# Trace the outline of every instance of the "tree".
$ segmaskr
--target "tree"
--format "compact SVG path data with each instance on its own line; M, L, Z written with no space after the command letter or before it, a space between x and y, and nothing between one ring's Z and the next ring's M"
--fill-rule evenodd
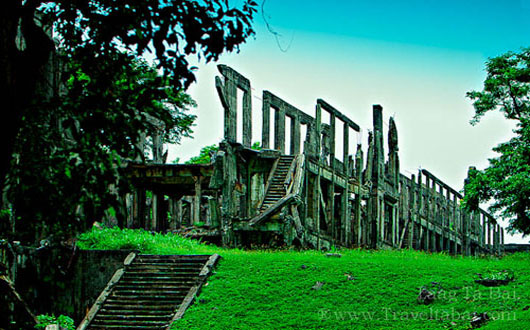
M219 0L192 1L162 1L156 0L134 1L88 0L66 1L11 0L4 4L0 20L0 88L10 99L10 107L0 123L5 139L0 165L0 189L4 191L18 185L27 189L11 190L11 196L20 202L26 192L27 207L42 206L38 196L73 196L63 202L68 204L77 197L86 202L85 207L92 210L84 221L93 220L116 201L115 195L107 193L109 182L119 183L117 170L121 159L130 158L143 152L135 147L145 131L162 129L166 139L178 140L182 135L190 132L190 117L177 110L190 102L182 92L195 78L187 59L194 54L207 61L216 60L223 51L238 50L238 46L254 33L250 24L257 4L247 0L240 8L230 7L227 1ZM39 215L58 225L71 221L72 213L62 221L50 219L60 205L52 203ZM135 58L152 51L158 71L149 69ZM25 209L24 216L28 222L36 215ZM85 180L81 186L76 186L73 178ZM5 186L8 172L10 186ZM89 186L93 188L89 194L86 190Z
M488 60L486 64L487 76L482 91L473 91L466 94L473 102L475 114L471 122L473 125L477 124L482 116L489 111L500 111L507 119L516 121L515 136L507 142L502 143L492 149L500 155L495 158L489 159L489 166L483 170L469 169L469 179L465 186L464 205L471 209L477 208L479 203L494 200L489 211L496 212L510 223L508 229L512 231L519 231L525 235L530 234L530 48L526 48L518 53L510 52Z
M194 156L184 163L186 164L207 164L211 163L211 158L213 153L215 153L219 150L219 146L217 144L213 144L213 145L206 146L200 149L200 152L198 156Z
M185 164L207 164L211 163L212 159L212 155L219 151L219 145L215 144L207 146L200 149L199 155L190 158ZM252 144L251 149L256 150L262 150L260 142L256 142ZM177 164L180 158L177 158L173 163Z
M15 160L8 177L9 188L7 194L16 218L17 239L27 241L40 237L71 235L86 228L92 221L101 219L106 209L121 210L118 190L108 188L116 186L121 194L128 190L128 183L119 172L122 161L143 155L143 136L137 141L131 139L139 130L150 135L161 135L166 142L177 143L182 136L189 136L195 116L187 113L186 109L194 104L190 97L182 91L176 92L154 68L124 53L124 61L128 61L128 71L114 71L113 84L107 87L108 97L92 95L91 83L98 80L97 73L83 72L76 63L67 63L78 70L68 69L75 74L67 80L65 89L73 93L67 92L53 110L43 107L34 108L28 116L23 118L23 124L15 145ZM102 107L94 107L93 98Z

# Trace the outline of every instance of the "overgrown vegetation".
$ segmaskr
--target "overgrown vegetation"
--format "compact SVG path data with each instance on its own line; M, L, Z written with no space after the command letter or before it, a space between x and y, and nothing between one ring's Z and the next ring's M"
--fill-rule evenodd
M342 257L331 258L318 251L245 251L234 249L224 249L181 238L172 234L154 234L142 231L112 229L93 230L81 237L80 246L84 248L136 248L145 253L219 253L223 258L195 303L186 313L184 318L174 324L175 329L365 329L470 329L471 312L487 313L491 319L483 329L530 329L530 275L527 270L530 256L527 252L499 258L452 257L446 254L432 254L409 250L394 251L338 250ZM474 282L476 274L498 273L507 268L516 274L515 280L504 286L488 288ZM435 298L430 305L419 305L416 300L422 286L434 292ZM319 290L313 288L318 281L324 283Z
M184 163L186 164L207 164L211 163L212 157L212 155L216 153L219 149L219 148L218 144L214 144L212 145L206 146L200 149L199 155L193 157Z
M125 53L118 53L104 65L123 66L124 70L90 69L67 58L63 59L70 75L66 83L67 92L62 97L62 103L52 111L47 107L37 107L22 120L23 125L15 146L15 160L8 178L9 187L7 195L13 209L18 228L16 238L30 243L35 235L49 238L50 234L61 237L83 230L94 221L102 218L106 209L120 210L118 189L109 189L110 186L119 187L122 193L128 189L127 182L119 172L122 159L134 159L144 153L138 149L143 143L139 134L158 135L166 142L178 143L182 137L189 136L195 116L188 113L187 109L195 104L188 94L173 89L168 80L157 73L156 68ZM109 82L105 93L97 93L98 87L92 85L101 83L103 74ZM39 149L38 153L26 152ZM109 112L107 107L111 107L115 111Z
M58 325L62 329L71 330L75 330L74 320L69 317L64 315L59 315L57 318L53 315L42 314L44 315L38 315L37 318L38 324L36 324L35 329L45 329L49 325Z
M525 235L530 234L530 48L524 48L520 53L511 52L489 59L486 65L487 75L483 90L470 92L466 95L474 102L475 114L471 122L474 126L488 111L500 111L506 119L516 121L515 137L508 141L500 144L492 150L500 155L489 160L489 166L482 170L471 169L469 173L469 181L465 187L464 205L472 209L476 209L479 203L493 201L489 210L496 213L509 222L509 229L520 232Z
M123 178L117 175L122 160L145 154L141 144L146 135L157 135L174 142L188 133L193 117L183 112L183 107L193 104L183 91L195 80L195 68L188 63L189 55L214 62L224 51L236 51L254 31L251 23L258 4L251 0L232 5L223 0L185 1L160 1L156 0L134 1L85 0L77 1L7 1L0 18L2 35L0 42L0 89L10 96L10 105L0 124L4 139L4 148L0 154L0 189L10 199L2 198L0 209L11 209L15 211L8 223L0 223L1 232L11 234L8 239L22 241L23 245L37 244L41 239L62 240L97 221L111 207L120 215L116 188L126 189ZM150 52L155 67L149 67L138 59Z
M219 146L218 144L214 144L212 145L206 146L200 149L199 155L193 157L189 160L184 163L186 164L207 164L211 163L212 159L212 155L213 155L219 150ZM260 150L262 149L260 143L261 142L256 142L252 144L251 149L256 150ZM177 158L174 163L178 163L179 159Z
M157 254L191 254L189 253L202 254L214 253L221 248L204 244L196 240L187 239L172 233L163 234L159 233L154 233L140 229L121 229L117 227L105 228L100 229L94 228L90 231L80 235L77 243L80 248L88 250L92 249L115 250L125 249L142 251L142 253Z

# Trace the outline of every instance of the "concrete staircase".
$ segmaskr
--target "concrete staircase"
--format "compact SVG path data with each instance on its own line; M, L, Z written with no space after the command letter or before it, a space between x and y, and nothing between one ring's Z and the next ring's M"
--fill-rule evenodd
M272 180L271 180L264 199L262 204L260 208L260 213L264 212L270 207L277 203L281 198L285 197L286 193L286 188L284 184L292 164L295 156L287 155L282 155L280 158L276 167L272 174Z
M124 261L124 268L118 270L109 282L77 330L93 329L169 329L172 322L182 317L186 309L190 306L205 280L220 257L216 254L209 255L139 255L132 253Z

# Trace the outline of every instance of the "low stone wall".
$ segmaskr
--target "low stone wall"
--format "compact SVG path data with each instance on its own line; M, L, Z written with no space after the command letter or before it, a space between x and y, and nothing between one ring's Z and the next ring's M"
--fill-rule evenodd
M123 261L131 251L127 250L74 250L66 248L46 248L41 250L22 248L18 252L18 261L16 279L16 288L36 315L43 314L67 315L73 318L77 324L81 321L116 270L123 266Z
M506 253L525 252L530 252L530 244L519 244L512 243L508 244L504 244L504 248Z

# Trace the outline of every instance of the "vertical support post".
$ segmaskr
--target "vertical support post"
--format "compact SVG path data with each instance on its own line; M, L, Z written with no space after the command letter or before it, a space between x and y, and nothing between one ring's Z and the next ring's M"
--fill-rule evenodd
M465 255L468 256L471 254L471 244L470 238L471 226L473 219L473 213L469 214L464 212L463 214L463 218L464 234L463 232L464 240L464 247Z
M379 105L373 105L373 131L374 136L373 140L374 150L373 154L372 181L371 195L372 203L370 218L372 222L372 248L379 248L381 245L382 232L383 214L384 192L382 188L383 184L384 155L383 154L383 135L382 112L382 107Z
M328 213L328 219L331 219L331 228L332 226L331 234L333 239L340 240L340 233L341 232L337 233L337 223L335 215L335 177L336 173L335 166L335 148L336 140L335 131L336 117L334 112L330 112L330 130L329 134L330 150L330 166L332 171L331 184L328 192L329 196L328 205L329 212Z
M445 250L445 245L446 229L447 227L446 222L447 216L446 211L447 213L447 208L445 207L446 203L446 199L442 198L444 197L443 193L443 189L442 185L439 185L439 193L441 198L440 199L440 208L439 212L440 216L440 223L441 231L440 240L439 244L440 252Z
M481 212L480 231L480 248L482 251L482 253L485 253L486 251L486 215Z
M290 153L293 155L298 155L300 152L300 117L297 112L296 116L292 117L291 120L291 145L289 149Z
M269 149L270 147L270 94L269 94L264 91L263 93L262 108L262 138L261 145L263 149Z
M492 234L491 232L492 228L491 223L491 219L492 218L488 217L487 222L487 244L488 252L491 253L492 251Z
M499 256L501 253L501 233L502 229L500 225L498 223L497 226L497 249L496 251Z
M179 197L178 201L176 198L172 198L173 203L172 222L172 229L180 229L182 224L182 201Z
M227 246L234 245L233 221L236 217L236 205L238 198L235 188L236 187L237 165L236 157L232 145L223 143L220 149L225 151L225 155L223 157L223 171L225 179L224 178L222 189L221 227L221 233L223 246Z
M129 228L133 221L132 204L132 196L130 193L126 193L121 196L122 203L123 205L122 210L123 208L123 220L117 224L121 228Z
M334 171L334 167L336 154L335 145L336 147L335 125L336 127L336 116L334 112L330 112L330 151L329 149L330 155L330 165Z
M156 231L157 226L158 222L158 210L159 198L158 194L153 191L152 193L151 204L151 221L149 229L153 231Z
M146 193L145 189L141 188L137 188L135 193L133 210L134 216L134 220L132 228L144 228L146 209Z
M391 243L393 248L396 248L399 241L398 234L398 225L399 227L398 220L398 211L397 204L393 204L390 208L392 213L391 213L390 217L391 221L390 225L392 229L391 236Z
M493 224L492 232L493 238L493 247L492 251L495 255L497 252L497 224Z
M454 215L452 208L451 196L451 192L448 188L446 191L446 206L445 219L446 241L445 248L450 254L451 252L452 246L451 241L452 233L451 222Z
M281 107L275 111L275 120L274 124L275 130L274 135L275 133L274 144L274 149L279 150L283 154L285 154L285 108Z
M505 251L504 242L504 230L501 226L500 228L501 238L501 249L500 251L503 255Z
M412 174L410 179L408 192L409 196L408 197L410 201L408 210L405 210L405 212L408 212L410 218L408 232L409 230L408 245L409 250L414 248L413 243L415 238L414 234L414 230L416 225L417 219L417 190L416 183L415 179L416 179L414 174Z
M157 218L155 230L158 232L164 232L168 229L167 206L165 199L165 195L162 193L158 193L157 196L157 206L156 210L157 214Z
M422 222L423 197L422 176L422 175L421 171L418 171L417 194L417 218L419 229L419 235L417 238L417 242L416 247L419 249L425 249L425 246L422 246L422 240L424 240L424 232Z
M349 185L350 159L349 156L349 135L349 126L344 122L343 137L343 159L344 165L343 172L346 179L346 184L343 193L341 201L342 205L341 210L341 230L342 232L341 236L346 246L351 246L352 241L351 236L351 228L350 207L349 194L350 196Z
M362 175L363 163L363 155L360 143L357 148L355 166L355 175L357 179L357 192L355 198L355 224L357 236L356 239L357 248L361 246L363 237L363 232L365 236L366 235L364 226L362 225L361 202L361 185L363 181Z
M243 95L242 106L243 114L242 112L243 119L242 117L243 123L243 133L242 142L245 147L251 147L252 131L252 111L251 90L250 85L248 89L249 90L245 90Z
M426 233L425 246L425 250L429 252L432 251L431 248L431 242L430 244L431 238L431 227L430 225L432 221L430 208L431 210L430 204L432 203L431 198L431 193L430 195L431 189L430 179L427 175L426 178L426 205L425 203L426 211Z
M228 106L225 110L224 115L224 131L225 139L230 142L237 142L237 88L236 84L235 79L231 71L227 71L225 76L224 89L224 95Z
M317 249L320 249L320 195L321 185L320 183L322 172L320 161L318 163L318 173L316 177L316 183L314 187L314 204L316 208L315 217L315 225L317 236ZM315 116L315 128L316 134L314 135L318 138L315 140L316 146L316 154L319 160L320 159L321 151L322 136L321 127L321 112L322 110L320 104L317 103L316 107Z
M349 155L349 134L350 126L346 123L344 123L343 130L343 154L344 168L344 172L346 177L350 177L349 176L350 169L348 161Z
M202 177L193 176L195 177L193 177L195 184L195 194L193 200L193 215L192 219L193 225L194 225L201 221L201 199L202 195L201 188Z
M458 229L459 223L458 218L459 214L457 212L457 197L454 193L453 196L453 201L452 205L453 209L452 215L453 213L453 220L452 218L453 224L453 236L454 234L453 250L455 255L458 254Z

